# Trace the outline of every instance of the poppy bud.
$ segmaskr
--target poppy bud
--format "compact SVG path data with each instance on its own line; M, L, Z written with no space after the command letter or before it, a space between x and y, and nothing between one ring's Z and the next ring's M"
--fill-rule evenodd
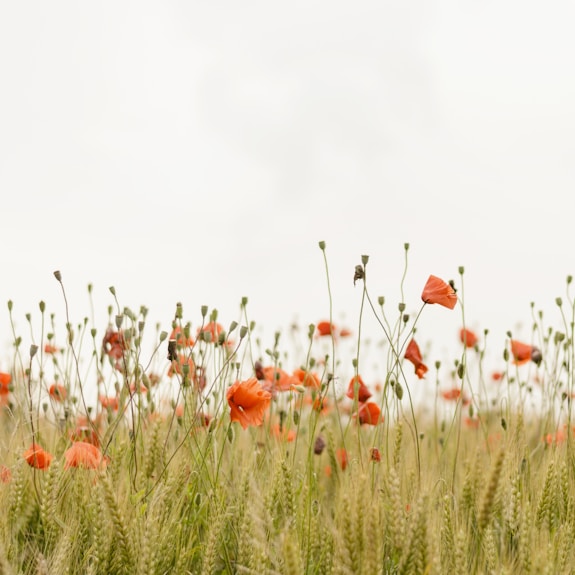
M246 336L248 332L248 328L245 326L241 326L240 331L240 339L242 339Z
M61 272L57 270L58 271L53 272L56 279L60 282L62 281L62 277Z
M379 296L378 299L378 304L381 306L383 306L385 302L385 297L383 296Z
M369 260L369 256L367 255L362 255L361 257L362 263L364 266L367 265L367 264Z
M319 248L323 251L325 250L326 246L326 242L324 241L320 241L319 244Z
M535 364L539 366L542 360L542 354L541 352L538 348L534 347L533 348L531 352L531 359Z

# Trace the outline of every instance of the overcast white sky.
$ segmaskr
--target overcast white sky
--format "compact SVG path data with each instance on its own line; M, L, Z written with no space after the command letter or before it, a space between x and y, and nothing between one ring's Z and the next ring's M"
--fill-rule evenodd
M12 298L19 331L26 332L25 312L37 318L40 299L64 323L63 301L52 271L62 270L74 324L89 314L86 285L93 282L96 311L102 314L112 301L107 286L115 285L121 305L150 308L150 318L169 328L177 300L183 302L185 318L198 325L201 304L218 308L224 325L237 318L241 296L248 296L251 317L271 332L296 320L306 325L326 317L329 310L323 262L317 241L326 240L336 316L355 328L361 293L351 280L361 254L370 254L368 287L374 296L385 294L394 317L403 265L403 243L411 243L406 289L407 310L417 310L422 287L429 273L458 280L457 266L465 265L466 318L471 328L491 330L493 347L501 346L508 328L529 339L531 300L556 322L555 296L565 294L565 276L574 274L575 46L575 6L572 2L485 1L357 2L105 1L92 3L71 1L2 2L0 8L0 187L2 191L0 311L0 342L11 342L6 304ZM427 309L419 335L439 352L458 331L461 312Z

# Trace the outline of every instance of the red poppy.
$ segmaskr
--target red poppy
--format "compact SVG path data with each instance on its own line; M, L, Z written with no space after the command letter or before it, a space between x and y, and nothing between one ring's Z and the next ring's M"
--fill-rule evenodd
M536 353L540 355L538 348L515 340L511 340L511 352L514 359L513 363L517 365L522 365L532 360Z
M59 350L60 349L53 345L52 344L46 343L44 347L44 352L47 354L52 354L50 355L57 353Z
M30 466L35 468L44 470L49 467L53 458L52 454L45 451L42 447L37 444L33 443L31 447L23 453L23 457Z
M210 322L203 326L197 329L197 337L200 338L200 337L206 341L206 337L208 342L218 342L219 336L224 330L222 325L214 321L210 321Z
M147 387L142 383L140 385L140 393L142 394L146 394L148 391ZM130 384L130 393L132 396L135 392L136 394L136 385L134 382Z
M293 376L298 380L300 384L306 387L310 387L318 390L321 386L321 382L319 378L316 374L312 372L306 371L300 368L298 368L293 372Z
M500 371L499 371L492 372L491 377L491 379L494 381L498 381L502 380L505 374L503 374L505 373Z
M106 466L106 461L99 448L92 444L84 442L74 442L71 447L64 452L65 463L64 468L67 469L71 467L79 467L91 469L97 469Z
M454 387L454 388L447 390L442 391L441 394L444 399L448 401L458 401L461 396L461 389ZM464 406L469 404L471 400L465 396L461 399Z
M342 328L339 332L339 336L342 337L348 337L352 335L352 331L350 329L346 328Z
M7 467L1 464L0 469L0 482L4 483L8 483L10 482L12 478L12 474L10 468Z
M180 354L177 359L172 361L168 370L168 377L173 377L174 374L177 374L181 376L183 372L182 367L184 365L188 365L189 369L189 374L192 375L195 373L195 364L192 358L184 355Z
M230 418L232 422L237 421L245 430L249 425L258 426L262 424L265 411L269 406L271 398L271 393L263 389L261 385L256 378L251 378L245 381L236 381L227 391L226 397L230 408Z
M462 328L460 331L460 340L466 347L471 348L475 347L478 342L478 338L476 334L472 331L468 329Z
M375 425L379 424L382 420L380 407L376 403L372 402L367 402L360 405L357 413L357 417L360 425L366 424L371 425Z
M352 399L356 398L356 385L357 387L357 398L360 403L366 402L372 395L368 388L363 381L360 375L357 375L350 380L347 391L346 396Z
M11 378L11 374L7 373L0 372L0 395L5 395L9 393L10 391Z
M378 462L382 461L381 460L381 454L378 448L374 447L370 449L370 457L371 461Z
M425 303L432 304L439 304L452 310L455 306L458 299L453 287L439 278L433 275L430 275L424 287L421 298Z
M428 367L422 362L422 358L420 350L418 344L412 338L406 349L405 356L404 356L408 361L412 362L415 368L415 372L419 379L422 379L427 371L428 371Z
M348 457L347 452L345 448L338 448L336 451L336 457L339 463L341 468L344 472L347 467L348 463Z
M335 333L335 328L334 324L333 324L328 321L321 321L316 325L317 335L320 337L325 336L329 336Z
M97 431L93 428L87 425L82 425L78 424L75 429L70 435L70 439L74 442L86 442L99 447L100 443Z
M176 417L178 418L182 418L184 415L185 410L185 406L183 404L179 404L175 406L174 412Z
M52 399L58 402L62 402L66 399L67 395L67 390L63 385L57 384L52 384L49 388L49 394Z

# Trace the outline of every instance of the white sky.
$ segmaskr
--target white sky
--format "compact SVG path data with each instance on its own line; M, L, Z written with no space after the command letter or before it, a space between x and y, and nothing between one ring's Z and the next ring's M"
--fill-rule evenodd
M480 331L489 327L498 358L508 328L529 339L531 300L556 324L555 296L565 295L565 276L574 274L575 46L575 4L520 1L316 2L147 1L69 2L2 2L0 9L0 185L2 191L0 311L0 342L11 342L6 302L12 298L19 332L26 334L25 312L38 319L41 299L64 325L64 306L53 270L62 270L74 324L89 314L86 284L94 283L94 301L103 335L110 285L115 285L121 305L149 307L151 320L169 328L177 300L183 302L185 318L198 326L200 305L218 308L223 325L238 317L240 297L248 295L251 318L271 332L296 320L305 325L328 316L325 273L318 240L326 240L336 317L355 328L361 293L351 280L361 254L370 254L368 285L373 296L385 295L394 319L403 265L403 243L411 243L406 289L408 312L418 309L423 285L429 273L458 280L457 267L464 264L467 325ZM455 340L462 313L427 308L418 333L438 352Z

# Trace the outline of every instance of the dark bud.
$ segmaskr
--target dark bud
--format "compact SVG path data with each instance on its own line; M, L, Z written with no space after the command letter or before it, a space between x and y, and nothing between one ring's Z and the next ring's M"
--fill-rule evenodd
M355 267L354 280L354 284L355 286L357 280L365 279L365 275L364 268L362 265L356 265Z
M542 355L541 351L537 348L533 346L531 353L531 360L538 366L539 366L542 360Z
M325 441L321 435L318 435L314 443L314 453L317 455L321 455L326 446L326 442Z
M168 353L167 358L169 361L173 361L177 360L177 344L176 339L170 339L168 343Z

